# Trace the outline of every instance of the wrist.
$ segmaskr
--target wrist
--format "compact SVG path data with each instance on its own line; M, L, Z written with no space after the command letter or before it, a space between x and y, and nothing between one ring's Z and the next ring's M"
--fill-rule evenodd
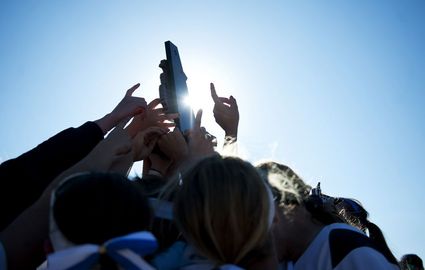
M237 142L237 137L235 136L230 136L226 135L224 139L224 146L231 145Z
M110 114L106 114L105 116L95 121L94 122L99 126L102 131L104 135L108 132L114 127L116 123L115 124L114 116Z
M237 138L237 131L232 131L234 132L225 132L225 137L228 137Z

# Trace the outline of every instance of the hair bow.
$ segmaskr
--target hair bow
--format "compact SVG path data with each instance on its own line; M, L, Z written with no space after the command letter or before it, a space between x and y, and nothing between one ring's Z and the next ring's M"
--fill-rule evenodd
M157 249L158 245L154 236L150 232L144 231L136 232L109 240L102 245L88 244L80 245L68 248L54 253L48 256L47 261L47 269L64 270L88 270L93 268L97 264L101 254L106 254L116 262L121 268L129 270L153 270L154 268L141 258L144 256L152 253Z

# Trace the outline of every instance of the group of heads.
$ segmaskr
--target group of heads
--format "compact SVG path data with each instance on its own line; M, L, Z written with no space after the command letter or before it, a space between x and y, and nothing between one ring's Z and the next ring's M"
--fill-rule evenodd
M366 211L357 201L348 199L335 199L313 191L290 167L274 162L265 162L255 166L238 158L215 155L200 160L186 172L182 174L176 189L173 204L173 212L174 220L186 241L215 265L234 264L249 269L260 263L277 264L278 261L296 259L298 237L312 228L317 228L335 222L346 222L358 227L362 230L370 229ZM90 242L101 245L111 238L125 235L133 232L149 230L153 216L146 197L138 186L123 176L99 173L88 173L72 177L57 188L53 201L51 219L66 240L76 245ZM51 230L51 239L56 251L66 247L65 242L55 235L55 230Z

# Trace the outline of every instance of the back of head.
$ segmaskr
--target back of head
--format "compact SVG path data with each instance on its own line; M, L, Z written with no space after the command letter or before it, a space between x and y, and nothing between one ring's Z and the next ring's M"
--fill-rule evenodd
M311 186L307 185L291 168L285 165L271 161L267 162L264 162L257 165L256 168L265 181L268 182L271 187L274 196L279 204L301 204L308 196L311 190Z
M61 232L68 240L74 244L83 244L87 243L102 244L106 241L114 237L125 235L136 231L140 231L148 228L151 220L151 214L147 199L142 192L137 186L122 175L103 173L89 173L76 176L66 181L55 192L55 201L52 209L52 213L57 226Z
M200 161L196 166L183 176L183 183L176 197L174 207L176 221L188 242L195 246L201 254L218 265L228 263L243 265L249 254L257 251L261 252L266 244L269 232L271 197L264 182L251 164L236 158L213 156Z
M424 269L422 260L418 255L414 254L407 254L402 257L400 262L400 266L402 270L422 270Z
M256 167L262 177L271 187L274 196L280 207L299 205L303 206L311 215L313 219L323 224L329 224L341 221L333 205L328 203L324 196L311 194L309 192L313 189L303 181L292 169L285 165L271 161L258 164Z

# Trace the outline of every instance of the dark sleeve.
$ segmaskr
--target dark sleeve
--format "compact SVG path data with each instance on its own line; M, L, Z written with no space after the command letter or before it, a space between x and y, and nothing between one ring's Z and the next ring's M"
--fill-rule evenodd
M103 131L93 122L88 122L77 128L69 128L61 132L42 143L35 148L14 159L3 162L0 166L0 231L2 230L24 210L37 200L44 190L52 180L62 172L70 167L86 156L103 137Z
M398 263L390 253L382 253L373 241L367 236L355 231L344 229L333 229L329 235L329 245L331 254L332 270L338 266L342 268L339 269L392 269L398 265ZM354 267L354 265L363 264L361 263L368 262L370 266L358 267ZM375 265L386 265L386 267L381 268L372 266ZM340 265L344 260L343 266L351 265L351 267L345 268ZM357 254L352 253L355 249Z

